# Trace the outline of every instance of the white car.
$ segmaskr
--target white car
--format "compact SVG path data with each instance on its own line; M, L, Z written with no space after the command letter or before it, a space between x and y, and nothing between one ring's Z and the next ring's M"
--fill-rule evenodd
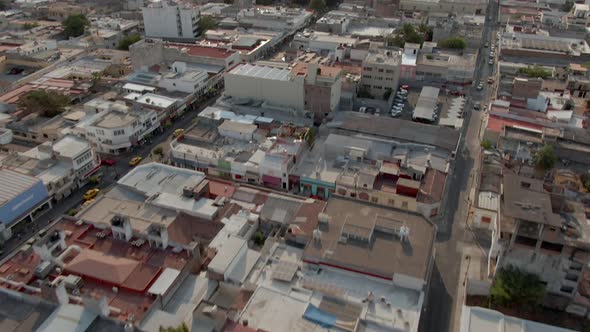
M490 59L488 63L489 65L493 65L494 63L493 59Z
M360 113L366 113L366 107L360 107L359 110Z

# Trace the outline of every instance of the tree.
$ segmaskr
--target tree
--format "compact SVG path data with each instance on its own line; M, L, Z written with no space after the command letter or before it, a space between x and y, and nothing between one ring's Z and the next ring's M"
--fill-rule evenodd
M316 13L321 13L327 8L325 0L311 0L310 4L310 8Z
M550 76L551 74L552 73L540 66L534 66L532 67L528 66L525 68L520 68L518 71L519 74L521 74L525 75L529 77L536 78L536 77L544 79Z
M407 23L402 26L402 29L393 34L386 37L385 41L388 46L393 46L401 48L404 47L405 43L409 42L410 43L422 44L424 41L424 36L417 32L413 25L409 23ZM427 27L422 27L425 29Z
M18 104L19 107L24 109L29 113L36 113L42 116L51 117L55 116L63 112L66 106L70 104L70 98L67 96L57 92L41 90L36 90L28 93L19 99Z
M93 72L92 75L92 81L93 85L96 85L102 78L103 74L100 72Z
M254 235L253 241L256 245L261 246L264 244L265 240L265 239L262 233L260 232L256 232Z
M358 91L357 96L360 98L372 98L372 96L368 88L364 86L361 86Z
M159 331L160 332L189 332L189 330L186 324L184 322L180 325L175 327L164 327L160 326Z
M433 28L423 23L418 26L418 32L421 33L425 41L432 41L433 37Z
M39 26L39 23L35 22L28 22L24 24L23 27L26 30L30 30Z
M492 303L503 306L531 309L541 303L544 296L545 288L539 277L535 274L529 273L514 266L509 266L498 271L495 281L490 290L490 295Z
M566 12L570 12L571 10L574 6L574 1L572 0L568 0L561 6L562 11Z
M405 41L402 35L397 35L391 34L385 38L385 42L387 46L394 46L399 48L403 48L405 43Z
M465 49L467 45L466 41L462 38L458 37L450 37L439 42L438 44L441 48L456 49Z
M161 156L163 155L163 148L160 146L158 146L153 149L153 154Z
M480 144L483 149L488 150L492 148L493 147L492 143L488 140L482 140Z
M0 10L4 10L8 9L8 3L7 5L6 0L0 0Z
M118 42L117 49L122 50L129 50L129 47L133 44L141 40L141 36L138 34L133 34L126 36Z
M200 21L199 19L198 27L201 34L203 34L207 31L209 30L216 29L218 24L216 20L211 16L201 16Z
M73 37L77 37L85 33L85 28L90 25L90 23L84 14L74 14L68 16L62 23L64 29L63 33L66 38Z
M307 143L309 147L312 147L315 141L317 130L315 127L310 127L312 128L309 128L305 136L306 143Z
M553 146L549 145L545 145L535 153L534 158L533 158L535 165L539 168L543 170L548 170L552 168L557 161L557 158L554 151Z

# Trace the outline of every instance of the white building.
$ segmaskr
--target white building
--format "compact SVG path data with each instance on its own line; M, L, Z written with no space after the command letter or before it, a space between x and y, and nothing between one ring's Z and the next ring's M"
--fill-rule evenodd
M199 33L198 28L199 16L199 12L197 8L170 3L163 1L155 2L146 7L142 8L143 19L146 37L177 39L195 39Z
M231 97L241 99L248 99L265 102L270 106L277 106L296 110L300 111L304 110L304 77L294 77L288 68L278 68L260 65L246 64L242 64L228 72L225 76L225 94Z
M288 31L295 31L301 29L308 23L312 16L311 12L309 12L302 8L272 7L256 7L254 8L248 8L243 10L238 13L237 19L240 24L244 26L271 30Z
M156 114L154 110L148 109L140 111L132 111L127 106L115 102L103 101L100 107L103 111L97 114L92 115L78 124L74 130L79 134L92 142L99 152L111 154L117 154L128 150L133 146L137 144L147 135L151 133L158 128L160 124L157 120Z
M206 71L188 68L186 63L182 62L174 62L172 65L172 69L170 73L164 74L158 82L158 86L169 91L178 91L188 93L195 93L198 95L205 93L208 87L208 82L209 76Z

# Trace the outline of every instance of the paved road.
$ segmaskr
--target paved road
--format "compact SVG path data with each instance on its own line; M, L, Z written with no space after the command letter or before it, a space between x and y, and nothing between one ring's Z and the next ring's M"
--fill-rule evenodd
M457 292L460 281L459 273L462 256L462 246L472 243L472 236L464 229L468 211L468 200L471 184L475 158L478 158L479 144L478 134L481 124L482 112L471 111L473 103L480 102L484 105L489 98L491 86L486 84L485 80L493 74L495 65L489 65L489 49L482 46L487 42L490 46L496 34L495 26L498 10L498 1L490 1L477 68L475 82L484 80L484 91L478 91L474 88L468 93L466 105L465 122L462 132L458 151L447 187L446 199L442 210L442 216L435 221L439 227L437 239L435 264L431 279L428 296L428 301L422 314L419 328L421 332L430 331L435 332L458 331L457 318L460 314L456 309Z
M213 104L218 96L214 97L195 105L181 117L176 119L172 126L166 129L152 138L150 142L141 146L136 147L134 150L124 154L107 158L116 160L115 166L102 166L100 171L101 175L101 182L97 185L93 185L89 184L75 191L67 198L53 205L52 209L29 224L22 226L22 230L18 233L16 233L4 245L0 260L4 258L51 222L68 213L69 210L79 207L83 202L83 195L87 190L95 187L104 190L113 185L118 179L126 174L132 167L128 164L131 158L136 156L140 156L145 159L149 156L154 147L168 140L175 129L182 128L188 128L193 122L193 120L204 108Z

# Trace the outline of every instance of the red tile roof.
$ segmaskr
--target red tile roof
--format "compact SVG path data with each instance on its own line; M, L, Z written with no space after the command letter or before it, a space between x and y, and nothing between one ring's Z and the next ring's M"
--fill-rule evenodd
M212 47L208 47L190 44L176 43L168 43L165 47L172 48L181 49L185 49L188 54L194 56L208 57L225 59L234 54L235 51L222 48Z

